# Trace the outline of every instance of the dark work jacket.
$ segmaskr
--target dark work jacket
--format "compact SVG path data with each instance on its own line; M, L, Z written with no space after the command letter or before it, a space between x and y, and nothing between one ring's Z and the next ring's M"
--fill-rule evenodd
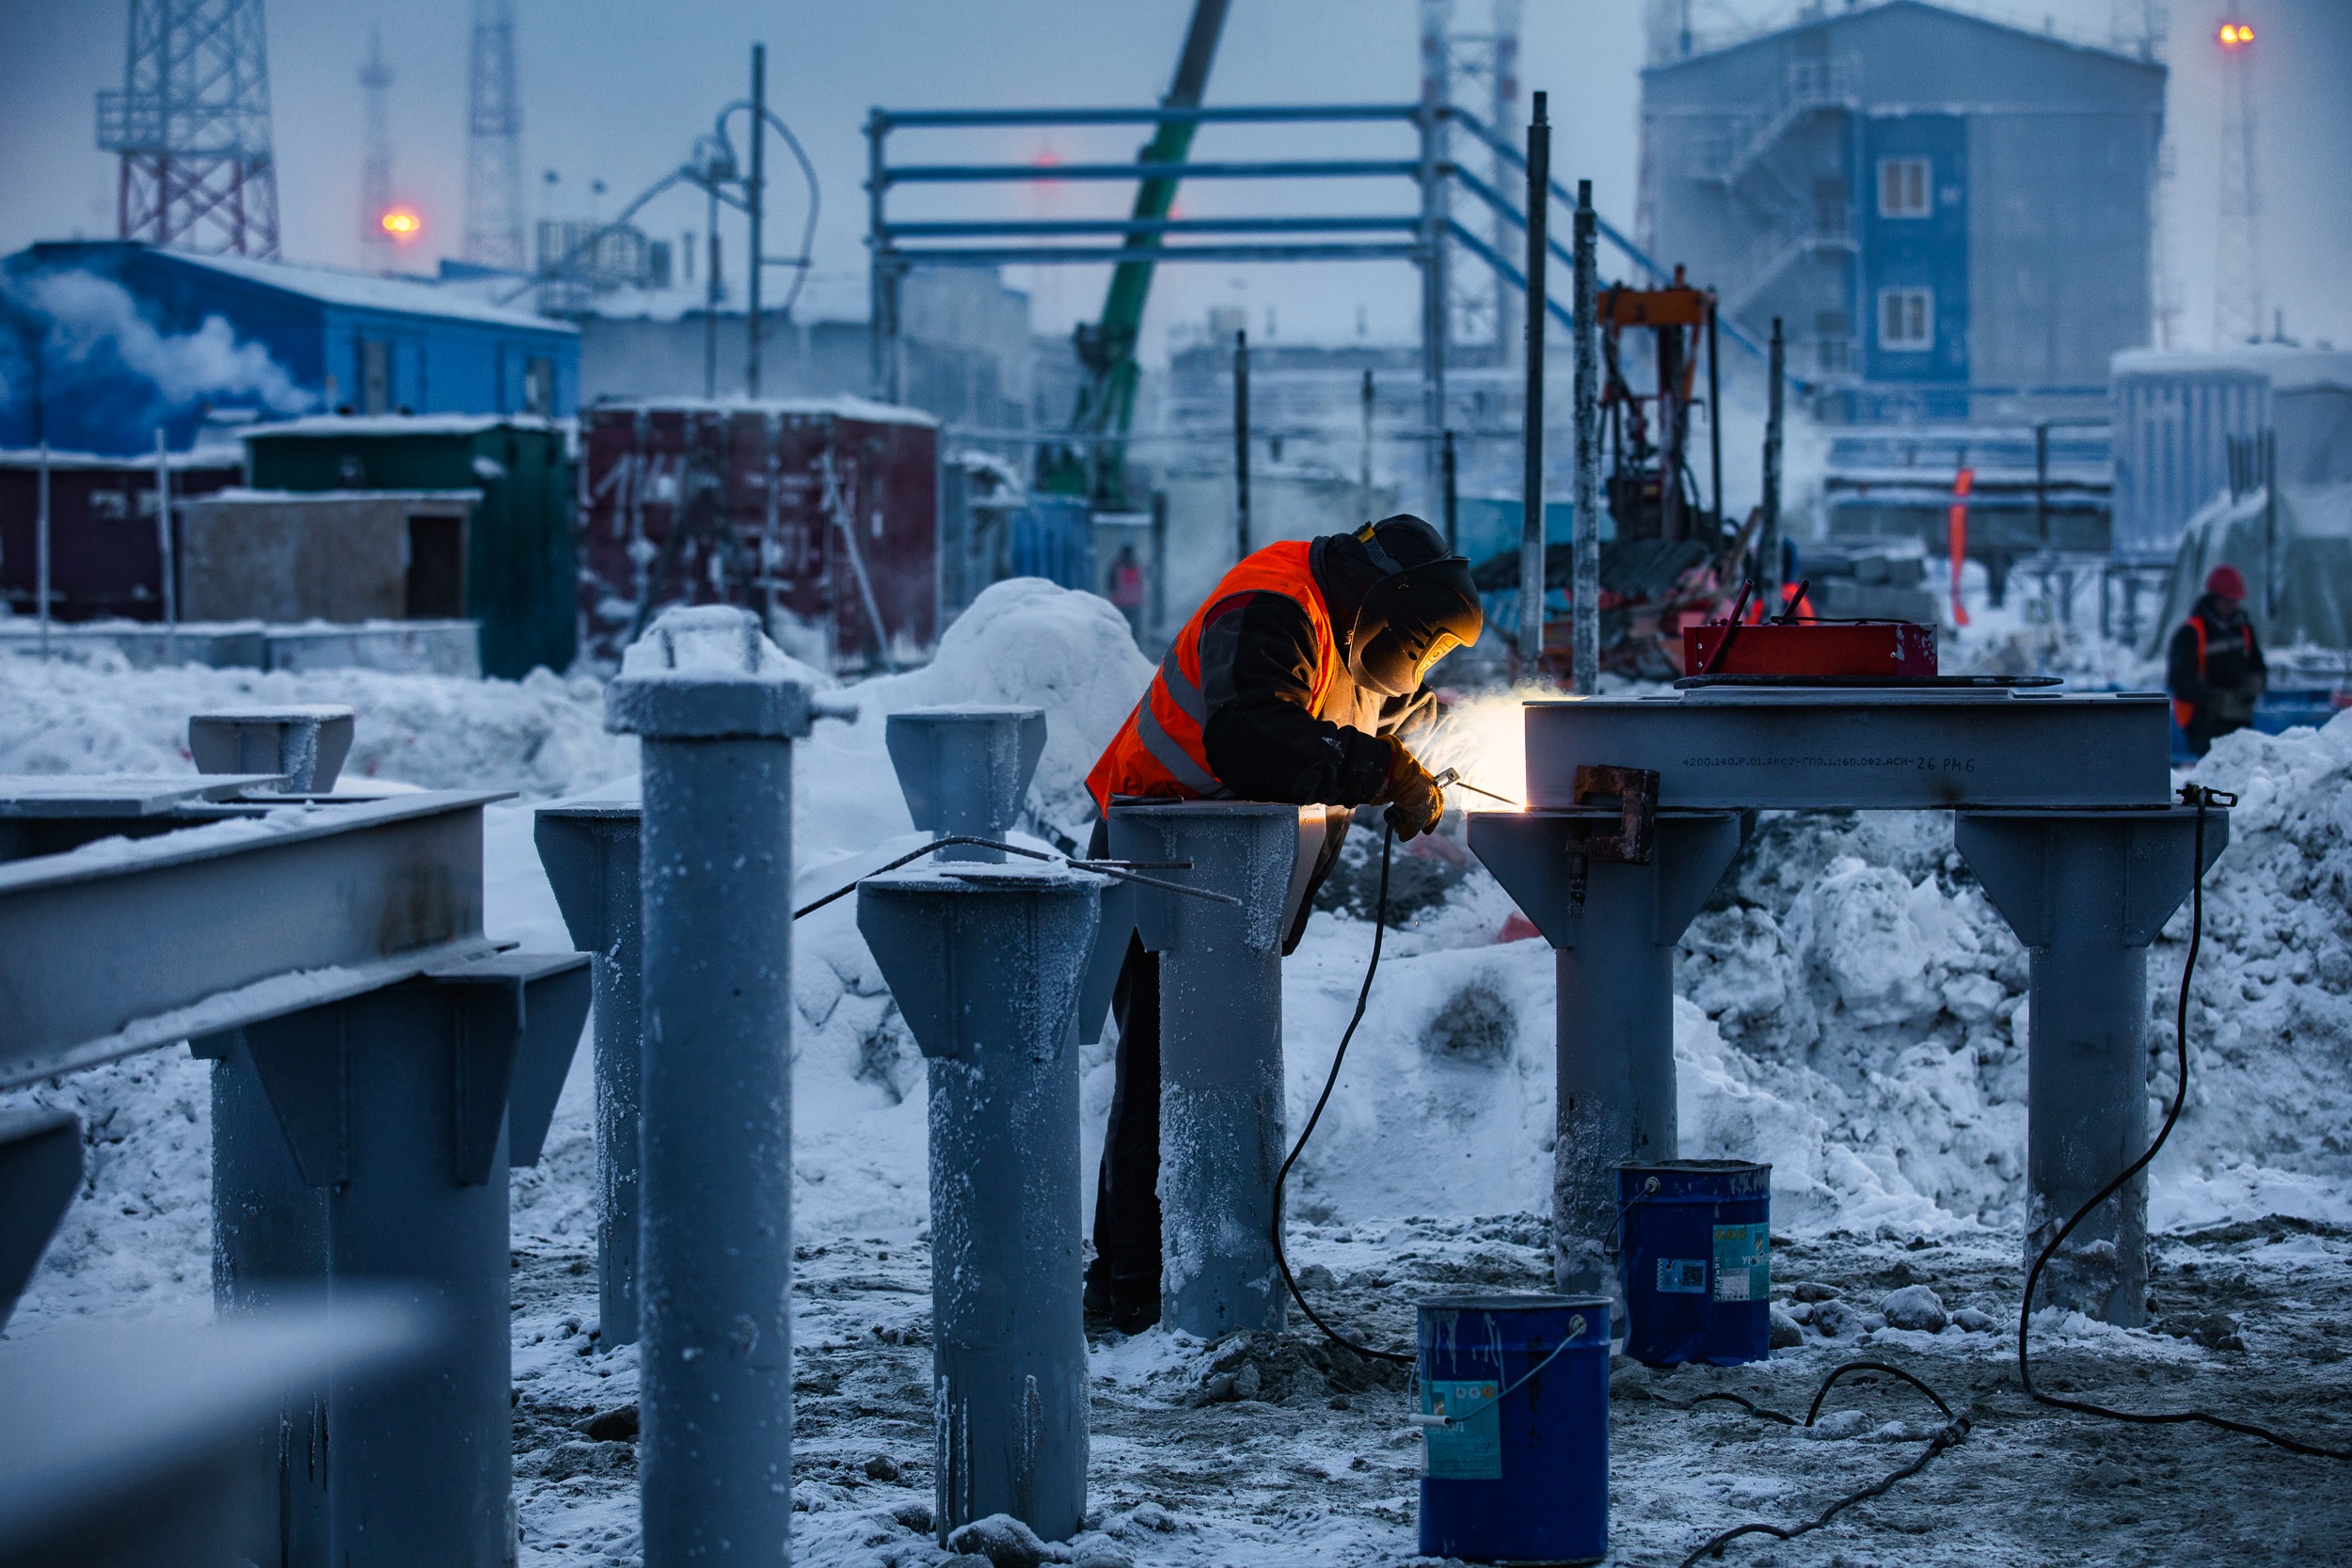
M1364 594L1377 575L1367 561L1324 538L1314 543L1310 564L1329 611L1341 666L1318 718L1311 708L1317 655L1312 623L1294 599L1265 592L1239 594L1214 609L1199 639L1202 696L1208 711L1202 740L1210 768L1235 794L1247 800L1355 807L1371 801L1386 784L1391 752L1380 737L1423 724L1435 706L1426 690L1391 698L1356 687L1346 671L1346 644Z
M2189 617L2173 634L2168 649L2168 687L2174 699L2201 710L2211 708L2217 695L2242 691L2254 678L2267 673L2260 646L2243 610L2208 594L2200 597ZM2201 670L2196 626L2190 622L2201 622L2206 633Z

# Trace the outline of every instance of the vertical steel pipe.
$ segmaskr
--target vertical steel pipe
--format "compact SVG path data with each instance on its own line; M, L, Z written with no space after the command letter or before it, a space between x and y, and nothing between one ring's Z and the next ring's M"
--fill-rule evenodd
M1089 1392L1083 1322L1077 1001L1098 919L1098 879L1057 870L991 867L892 873L859 884L858 924L929 1066L935 1483L934 1530L942 1545L954 1528L998 1513L1013 1514L1048 1541L1066 1540L1080 1528L1086 1509Z
M1522 521L1517 642L1521 673L1526 679L1537 677L1543 648L1545 598L1547 587L1544 445L1549 141L1546 92L1536 91L1527 138L1526 353L1523 429Z
M1246 329L1235 331L1232 365L1233 401L1233 432L1236 470L1236 523L1237 561L1245 558L1251 552L1250 482L1248 353Z
M885 742L915 828L940 837L964 835L1001 841L1020 818L1046 737L1045 715L1041 708L970 705L909 709L887 715ZM972 846L951 846L939 852L941 859L1002 863L1004 852Z
M539 809L533 829L536 846L571 940L593 957L594 973L593 1051L598 1187L597 1240L600 1326L606 1345L635 1343L639 1337L640 1119L643 1044L641 887L639 870L640 809L635 802L567 802Z
M1586 697L1597 693L1599 633L1599 381L1597 312L1597 220L1589 180L1580 180L1574 225L1574 267L1572 292L1574 463L1571 689Z
M2114 812L1961 812L1956 818L1956 845L2029 955L2026 1266L2072 1215L2138 1156L2148 1144L2147 947L2228 841L2227 813L2206 813L2202 864L2191 871L2197 813L2177 808ZM2144 1171L2087 1218L2044 1272L2042 1301L2129 1328L2146 1323L2149 1268Z
M630 651L608 693L608 727L643 737L642 885L644 1026L642 1098L640 1488L646 1568L719 1563L773 1564L786 1556L791 1514L790 1199L791 739L809 732L807 691L783 677L784 661L747 611L712 608L668 611Z
M1191 862L1191 870L1160 874L1241 900L1237 906L1138 888L1137 923L1146 948L1160 954L1161 1064L1159 1193L1163 1213L1163 1323L1208 1339L1240 1329L1280 1331L1286 1313L1270 1237L1275 1181L1284 1151L1280 949L1299 884L1298 869L1321 844L1322 817L1292 806L1215 800L1115 806L1110 814L1110 850L1119 859Z

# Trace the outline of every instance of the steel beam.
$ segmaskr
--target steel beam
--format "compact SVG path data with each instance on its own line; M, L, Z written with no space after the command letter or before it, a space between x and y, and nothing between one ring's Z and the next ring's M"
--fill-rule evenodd
M1528 800L1538 808L1573 806L1573 779L1580 764L1650 768L1661 773L1661 803L1692 808L1883 809L2162 807L2169 796L2166 701L2160 694L2052 694L1999 689L1768 689L1718 687L1637 696L1529 703L1525 714Z
M275 771L284 777L277 788L289 793L325 793L332 790L354 736L356 715L349 706L300 704L288 706L227 709L191 715L188 724L189 752L199 772Z
M937 165L884 166L881 176L889 184L922 183L1026 182L1047 180L1104 181L1362 177L1367 178L1414 178L1422 169L1415 160L1327 159L1324 160L1274 160L1167 164L1140 162L1095 164Z
M1325 833L1321 809L1231 800L1115 805L1109 815L1110 850L1120 859L1191 862L1191 870L1165 874L1172 880L1237 897L1238 906L1137 888L1136 921L1145 947L1159 954L1161 1029L1161 1159L1158 1187L1163 1212L1163 1323L1211 1340L1239 1328L1279 1333L1287 1311L1271 1243L1275 1180L1285 1150L1280 953L1303 863L1311 864Z
M1375 242L1317 243L1243 245L1192 245L1157 247L1153 252L1153 263L1197 261L1416 261L1424 251L1419 244L1384 244ZM893 247L883 254L896 264L989 266L1046 263L1098 264L1132 256L1125 246L970 246Z
M231 821L0 864L0 1088L362 992L488 947L482 934L482 807L502 794L453 792L412 795L311 809L294 817Z
M937 836L976 836L1002 842L1020 816L1047 736L1046 718L1041 708L973 705L908 709L886 716L885 743L915 828ZM939 851L940 859L1002 863L1004 852L972 846L953 846Z
M597 1223L600 1323L606 1344L635 1343L639 1336L640 1116L644 1041L641 881L639 872L640 807L634 802L568 802L539 809L533 836L572 942L594 957L594 1065L599 1201Z
M1047 1541L1065 1541L1080 1529L1086 1511L1089 1389L1082 1306L1081 1173L1075 1009L1097 921L1098 879L1064 871L992 867L888 874L859 884L858 924L929 1066L935 1481L934 1531L942 1545L958 1527L999 1513L1014 1514Z
M80 1121L70 1112L56 1110L0 1111L0 1328L4 1328L24 1289L80 1187L83 1169Z
M893 237L925 238L1042 237L1049 236L1352 232L1369 230L1416 231L1422 224L1417 214L1368 214L1352 216L1241 217L1144 219L946 220L904 220L889 224L886 232Z
M221 773L207 775L0 775L0 818L51 819L93 816L135 817L167 813L195 800L228 800L246 791L278 784L282 776L276 772Z
M2027 1227L2024 1250L2027 1268L2061 1225L2141 1152L2149 1141L2147 947L2229 841L2228 813L2205 812L2201 863L2192 866L2198 812L2178 806L2168 810L2091 813L1962 812L1956 821L1956 845L2030 956L2028 1067ZM2128 1328L2146 1323L2148 1292L2147 1177L2143 1170L2077 1228L2042 1275L2042 1304L2070 1307Z
M884 129L1028 126L1154 124L1172 121L1203 123L1327 122L1382 120L1412 121L1421 113L1419 104L1327 104L1137 107L1041 109L873 110L873 120Z
M1583 842L1620 832L1618 811L1587 810L1471 813L1468 821L1469 846L1556 950L1557 1070L1552 1230L1555 1283L1564 1292L1618 1297L1619 1284L1608 1254L1617 1204L1616 1164L1626 1159L1672 1159L1679 1156L1673 1034L1673 969L1676 945L1742 843L1741 817L1733 812L1661 811L1651 858L1642 864L1572 859Z

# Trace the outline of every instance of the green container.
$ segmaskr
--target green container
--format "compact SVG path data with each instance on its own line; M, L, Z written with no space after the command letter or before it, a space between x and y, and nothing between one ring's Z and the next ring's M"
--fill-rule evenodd
M255 488L297 491L388 489L478 489L484 497L469 521L465 597L468 615L481 623L481 662L485 674L516 679L541 665L562 673L573 661L577 646L574 469L567 422L527 417L428 415L309 419L259 428L246 436L251 483Z

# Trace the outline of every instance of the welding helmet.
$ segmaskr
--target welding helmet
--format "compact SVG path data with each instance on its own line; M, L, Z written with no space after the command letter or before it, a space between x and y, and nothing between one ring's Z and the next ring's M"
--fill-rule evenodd
M1366 592L1348 642L1347 659L1350 676L1359 687L1394 697L1413 691L1438 661L1456 647L1475 644L1483 629L1483 608L1465 558L1448 553L1442 537L1427 521L1410 515L1398 515L1365 526L1351 536L1381 575Z

